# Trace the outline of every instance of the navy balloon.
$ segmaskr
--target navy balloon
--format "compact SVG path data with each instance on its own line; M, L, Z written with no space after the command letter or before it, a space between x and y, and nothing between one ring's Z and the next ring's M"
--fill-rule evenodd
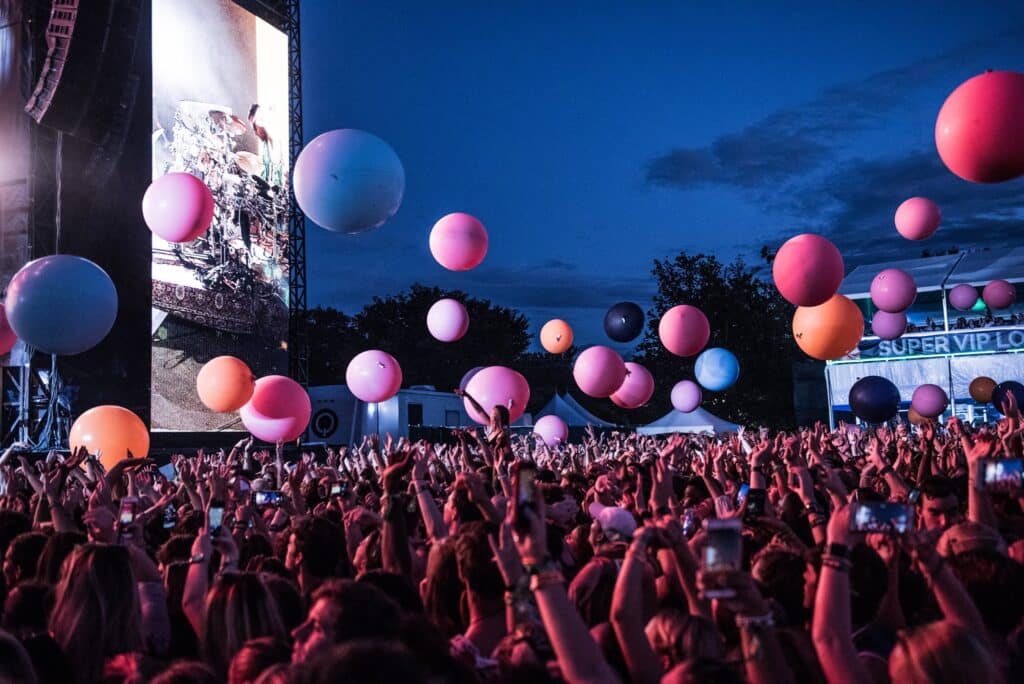
M708 348L697 357L694 370L696 378L702 387L711 391L724 391L733 385L739 377L740 370L738 361L734 354L723 348Z
M611 307L606 314L604 322L604 329L609 338L618 342L628 342L636 338L642 332L644 321L644 315L642 310L637 304L630 302L620 302Z
M900 403L900 395L897 386L888 379L878 376L867 376L858 380L851 388L849 394L849 403L854 414L861 419L870 423L878 423L886 421L897 415Z
M113 327L118 311L118 296L115 286L106 272L90 260L72 255L51 255L28 262L16 273L8 285L5 306L10 325L19 338L29 345L46 353L68 355L84 352L100 343Z
M465 391L470 381L479 371L483 370L483 366L475 367L465 373L461 380L460 379L459 388L460 390Z
M1007 401L1008 395L1012 394L1016 400L1017 406L1024 410L1024 385L1016 381L1006 381L998 384L992 393L992 403L997 410L1002 412L1004 403Z

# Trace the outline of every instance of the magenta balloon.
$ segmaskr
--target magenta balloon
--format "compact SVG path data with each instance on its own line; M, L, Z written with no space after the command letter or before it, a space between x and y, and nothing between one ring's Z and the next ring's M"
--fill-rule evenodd
M468 383L465 391L475 399L488 414L498 405L505 406L509 411L510 421L515 421L524 413L530 398L530 389L525 377L515 370L502 366L490 366L481 370L472 377ZM464 404L469 416L477 423L484 424L489 423L489 415L482 415L473 407L469 401L465 399Z
M899 269L889 268L878 273L873 280L870 287L871 299L877 308L890 313L895 313L905 311L912 305L916 298L916 285L912 277L907 273Z
M273 443L293 441L304 433L309 423L311 412L311 401L305 389L295 381L285 376L274 375L261 378L256 381L252 397L238 412L247 431L259 439Z
M654 379L650 372L642 365L631 362L625 362L626 378L620 386L610 397L611 401L621 408L631 409L638 408L646 404L653 395L655 387Z
M11 351L17 341L17 335L11 327L8 321L6 313L6 307L0 303L0 355L6 354Z
M367 350L355 356L348 365L346 372L346 383L353 395L365 402L379 402L388 400L398 392L402 383L402 373L400 365L394 357L387 353L379 350Z
M915 389L912 395L911 404L912 408L922 416L929 418L934 418L940 416L946 409L949 403L948 397L945 391L939 386L932 384L923 384Z
M427 314L427 326L430 333L435 339L444 342L453 342L462 338L467 332L469 325L469 316L462 303L454 299L446 298L439 300L432 305Z
M986 305L991 309L1006 309L1011 307L1015 301L1016 293L1014 285L1004 280L993 280L986 285L983 291L982 298Z
M679 411L685 413L689 413L695 410L700 406L702 399L702 393L698 384L690 380L684 380L675 384L671 392L671 402L674 408Z
M145 193L142 202L142 209L145 222L152 232L168 242L177 243L189 242L204 234L212 223L214 212L214 200L211 192L202 180L188 173L180 172L171 172L153 181Z
M574 379L581 390L589 396L597 398L608 398L621 386L626 378L627 369L623 360L619 354L609 347L598 345L589 348L580 353L575 362L573 370Z
M540 436L548 447L554 447L568 440L569 432L568 426L564 420L555 415L548 415L540 418L534 426L534 433Z
M898 208L895 214L895 225L900 235L909 240L917 241L927 239L935 233L941 223L941 214L939 208L932 200L921 197L913 197L904 201Z
M487 231L479 220L469 214L456 212L442 217L432 228L429 238L430 251L439 264L450 270L457 271L465 271L473 269L483 261L487 253L489 242Z
M710 335L710 326L707 318L703 312L696 307L688 305L678 305L665 312L659 322L658 333L663 346L671 353L678 356L692 356L698 353L707 345Z
M906 329L907 323L907 317L905 312L891 313L880 310L875 312L871 322L872 332L878 337L884 340L894 340L902 336Z
M467 387L470 380L479 372L485 367L481 366L479 367L475 367L470 370L466 372L460 381L458 386L460 390L465 391Z
M968 284L959 284L950 290L948 294L948 300L951 306L960 311L968 311L975 305L978 299L978 293L976 288Z

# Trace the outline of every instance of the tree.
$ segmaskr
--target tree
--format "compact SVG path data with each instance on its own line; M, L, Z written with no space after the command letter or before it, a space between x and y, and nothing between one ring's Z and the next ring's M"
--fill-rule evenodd
M705 392L703 405L710 411L740 423L762 423L777 426L794 424L792 363L800 355L790 332L792 309L769 283L762 280L739 258L725 266L713 255L680 253L672 259L655 260L652 275L659 286L648 316L647 332L638 349L637 361L647 367L657 380L655 398L649 406L648 417L655 417L672 408L669 399L672 386L681 379L694 378L694 358L679 358L666 351L658 338L658 324L663 313L675 305L688 303L700 307L710 320L711 335L708 347L724 347L736 355L740 364L740 378L732 388L722 393Z

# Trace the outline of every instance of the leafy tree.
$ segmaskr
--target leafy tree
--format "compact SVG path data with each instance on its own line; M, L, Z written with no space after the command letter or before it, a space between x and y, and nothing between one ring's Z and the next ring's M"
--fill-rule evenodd
M672 259L655 260L652 274L658 287L648 318L648 327L636 360L651 371L656 381L655 399L649 405L646 417L653 418L671 408L669 398L672 386L681 379L694 378L694 358L679 358L666 351L658 338L658 324L663 313L677 304L691 304L699 307L708 317L712 329L708 347L724 347L736 355L740 364L740 378L732 388L721 393L705 392L703 405L711 412L740 423L763 423L777 426L794 424L791 363L800 356L791 334L792 309L769 283L762 280L740 257L727 266L713 255L680 253Z

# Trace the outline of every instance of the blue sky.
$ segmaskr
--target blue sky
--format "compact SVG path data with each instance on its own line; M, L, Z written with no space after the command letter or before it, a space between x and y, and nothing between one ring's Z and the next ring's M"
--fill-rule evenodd
M459 2L306 0L302 5L305 138L333 128L363 128L389 141L403 161L408 185L399 214L377 231L350 237L307 226L309 302L354 312L376 295L395 294L414 282L460 289L524 311L535 333L552 316L570 320L581 344L608 343L601 329L604 311L616 301L634 300L646 309L653 289L651 262L683 250L756 260L760 245L776 246L796 232L818 231L836 240L850 265L918 256L922 248L991 247L1020 243L1024 179L991 187L968 184L947 173L934 151L934 119L944 98L958 83L988 68L1024 71L1024 2L858 2L723 2L717 3L573 1ZM489 231L491 249L484 263L471 273L449 273L432 260L426 240L433 222L450 211L467 211L481 219ZM927 244L901 241L892 225L892 214L902 199L917 194L930 196L943 210L943 227Z

